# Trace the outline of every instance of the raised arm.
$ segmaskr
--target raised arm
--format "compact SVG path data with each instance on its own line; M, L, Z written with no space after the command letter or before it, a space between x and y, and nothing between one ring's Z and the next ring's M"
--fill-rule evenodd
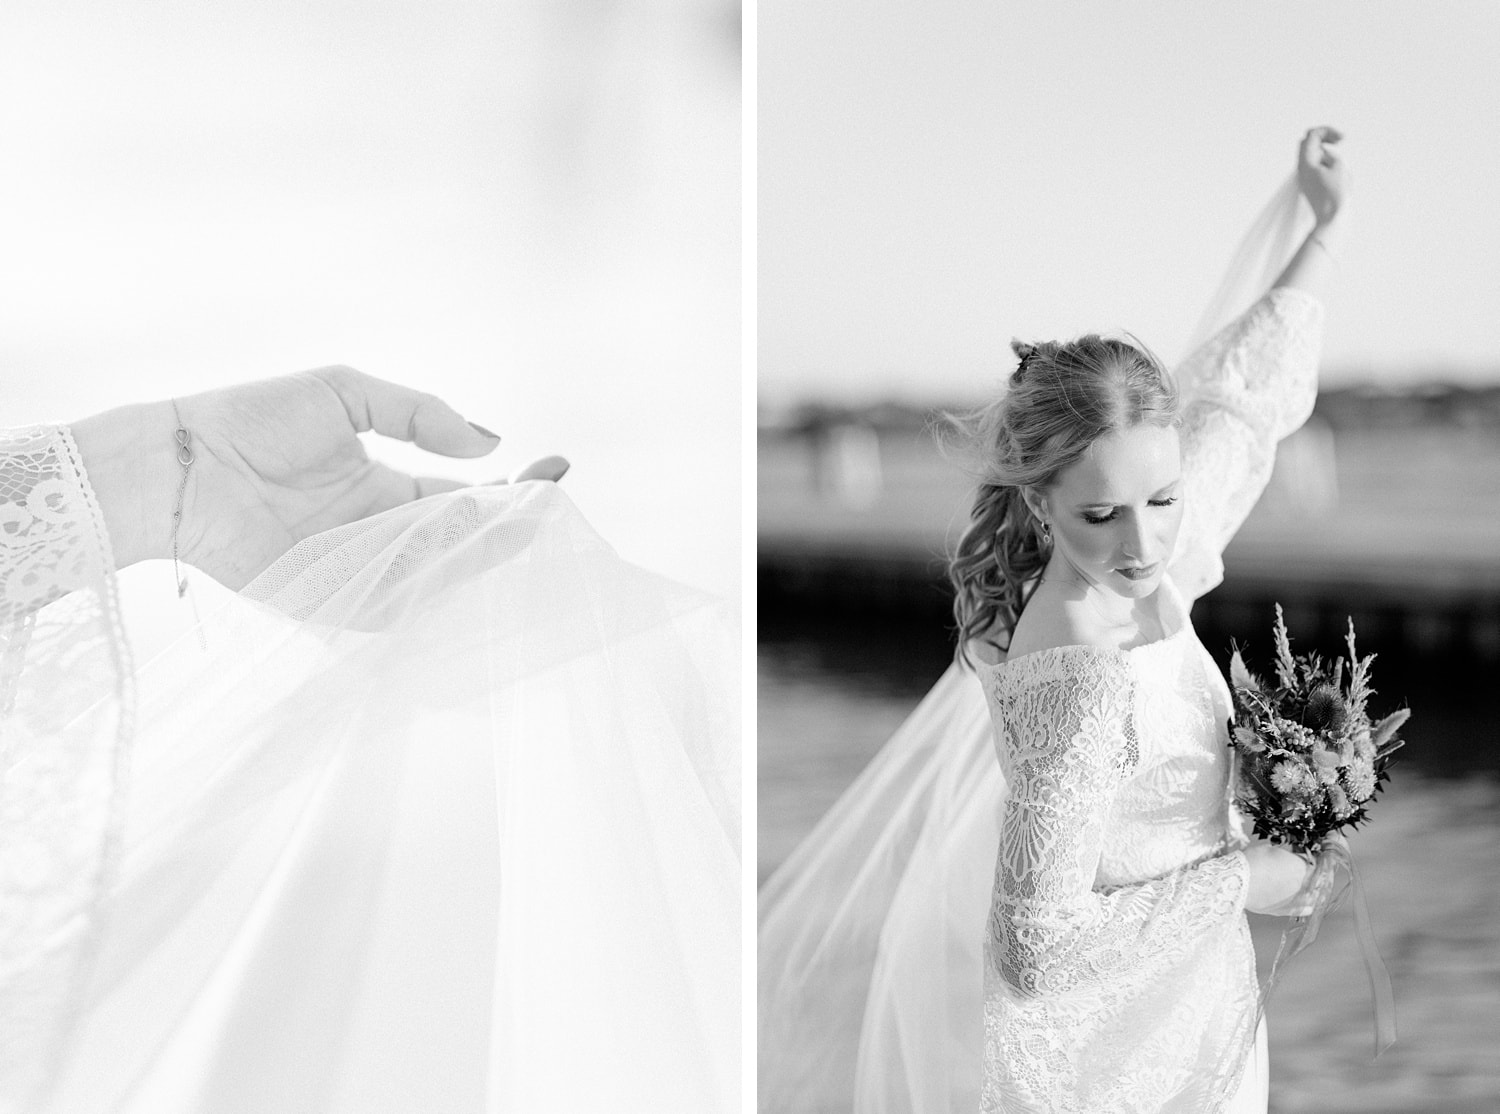
M1326 291L1343 236L1342 209L1348 186L1348 174L1341 155L1335 146L1343 137L1336 128L1316 127L1309 130L1299 146L1297 175L1300 192L1310 205L1314 215L1314 226L1273 284L1273 288L1294 288L1320 298Z
M1315 225L1268 292L1245 312L1189 356L1177 373L1183 401L1182 444L1185 488L1184 517L1172 566L1173 580L1189 600L1201 596L1222 580L1221 554L1255 504L1270 477L1277 443L1300 427L1311 414L1316 395L1324 313L1320 298L1328 283L1341 233L1348 174L1333 145L1342 137L1332 128L1313 128L1306 134L1298 150L1298 186L1314 212Z
M1246 855L1236 850L1163 877L1102 892L1094 889L1106 820L1120 782L1137 761L1131 718L1132 686L1128 664L1114 654L1074 648L1057 674L1016 685L992 701L1009 788L1001 820L1001 840L990 921L991 953L997 971L1014 995L1037 998L1094 986L1172 959L1208 930L1242 915L1250 874Z

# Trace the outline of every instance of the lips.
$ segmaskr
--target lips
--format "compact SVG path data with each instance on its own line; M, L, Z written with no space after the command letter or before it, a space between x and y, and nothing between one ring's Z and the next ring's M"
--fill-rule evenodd
M1116 572L1123 577L1132 581L1141 581L1149 578L1156 573L1160 566L1160 561L1151 565L1131 568L1116 568Z

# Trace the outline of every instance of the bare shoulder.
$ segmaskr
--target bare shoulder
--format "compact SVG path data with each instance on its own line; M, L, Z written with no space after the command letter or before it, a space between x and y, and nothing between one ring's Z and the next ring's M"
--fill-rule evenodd
M1052 585L1041 584L1025 607L1012 635L1008 659L1013 660L1024 655L1061 647L1082 646L1104 649L1115 649L1118 645L1118 639L1094 620L1080 598L1060 590L1050 590Z

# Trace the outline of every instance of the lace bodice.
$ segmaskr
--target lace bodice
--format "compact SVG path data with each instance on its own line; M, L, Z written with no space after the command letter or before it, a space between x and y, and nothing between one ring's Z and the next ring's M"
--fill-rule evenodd
M1275 289L1195 354L1182 369L1185 511L1177 550L1161 589L1169 637L1128 651L1074 645L1048 649L980 669L1006 789L986 946L985 1111L1152 1112L1218 1111L1235 1082L1256 1021L1255 964L1243 911L1248 877L1242 833L1230 806L1226 725L1231 711L1225 683L1191 628L1188 603L1222 578L1220 554L1268 480L1277 441L1306 419L1314 394L1321 305L1300 291Z
M1097 1111L1211 1110L1212 1067L1229 1054L1252 1019L1254 961L1242 915L1249 875L1228 822L1224 686L1189 624L1163 641L1121 652L1075 646L1043 651L982 669L1007 786L988 935L986 1109ZM1160 1013L1163 987L1183 995ZM1188 1089L1180 1106L1162 1103Z

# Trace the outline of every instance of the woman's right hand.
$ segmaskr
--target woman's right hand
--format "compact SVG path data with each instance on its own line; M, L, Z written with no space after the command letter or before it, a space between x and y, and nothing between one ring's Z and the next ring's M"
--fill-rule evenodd
M124 407L74 423L71 428L103 514L118 568L142 559L170 557L176 494L184 475L174 436L179 418L189 433L192 458L179 538L181 558L236 592L303 538L424 497L469 486L454 479L412 476L370 459L357 435L367 430L415 443L419 448L451 458L478 458L494 450L500 438L467 421L439 398L344 367L329 367L179 398L177 411L169 401ZM553 455L525 467L513 479L556 481L568 468L567 460Z
M1335 127L1319 126L1309 129L1299 144L1296 175L1300 192L1310 205L1315 218L1314 228L1274 282L1272 287L1296 287L1319 298L1323 295L1342 233L1343 218L1338 217L1344 207L1349 187L1349 177L1341 153L1333 147L1344 137Z
M1265 915L1286 916L1305 915L1304 908L1309 902L1301 900L1314 872L1314 863L1284 846L1257 839L1243 850L1249 866L1249 882L1245 906L1248 911Z
M1343 205L1348 190L1348 176L1341 155L1334 147L1343 137L1335 127L1318 126L1309 129L1299 144L1297 178L1300 191L1310 204L1318 226L1322 227L1330 223Z

